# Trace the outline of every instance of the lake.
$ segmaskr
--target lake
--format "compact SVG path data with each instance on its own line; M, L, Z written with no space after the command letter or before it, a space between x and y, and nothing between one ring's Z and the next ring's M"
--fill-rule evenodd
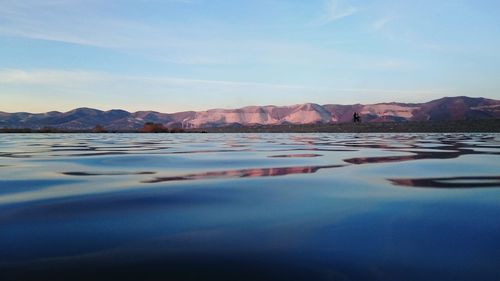
M500 134L1 134L0 139L0 280L362 280L500 280Z

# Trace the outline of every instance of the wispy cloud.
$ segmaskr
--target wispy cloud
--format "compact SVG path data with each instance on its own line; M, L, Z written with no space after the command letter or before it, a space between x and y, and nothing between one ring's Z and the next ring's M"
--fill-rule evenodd
M99 8L99 4L92 1L88 3L83 3L84 1L73 0L47 1L15 1L7 0L0 11L0 19L3 23L0 27L0 35L14 36L27 38L61 42L98 47L113 47L124 46L132 43L136 36L131 36L134 34L146 34L148 28L146 25L111 17L98 16L95 9Z
M76 70L46 70L0 69L0 88L3 92L1 110L6 111L23 111L27 110L42 111L47 111L47 107L58 110L68 110L75 107L87 106L106 109L121 107L130 110L150 109L166 112L172 112L186 110L203 110L208 108L225 107L232 107L255 104L255 100L270 103L280 103L284 96L297 98L297 103L304 101L299 98L305 98L307 93L318 90L295 85L258 83L253 82L195 79L164 76L153 76L121 75L103 72L95 72ZM38 105L42 109L34 108Z
M5 90L0 107L1 111L31 111L40 112L52 110L64 111L77 107L86 106L104 109L121 108L129 110L154 110L166 112L173 112L187 110L203 110L220 107L233 108L249 105L263 105L267 104L284 105L308 102L327 103L367 103L389 101L413 102L422 101L423 97L439 97L452 93L447 89L415 89L349 88L317 86L308 86L293 84L274 84L239 81L210 80L160 76L121 75L103 72L95 72L79 70L58 70L42 69L36 70L14 69L0 69L0 88ZM205 100L202 104L193 100ZM332 95L337 96L332 100Z
M371 59L366 59L362 60L358 59L355 65L357 69L364 70L380 72L381 71L398 71L396 72L414 70L422 66L423 62L417 62L412 60L408 60L396 58L373 58Z
M153 49L167 49L166 52L171 51L167 48L183 48L201 43L194 39L203 37L203 30L193 30L179 24L157 25L112 13L100 11L123 3L115 0L105 1L90 0L86 1L80 0L45 0L41 1L29 0L23 1L5 0L0 11L0 35L58 42L95 47L140 52ZM169 7L169 3L190 4L197 0L168 0L164 1L152 0L141 0L151 8Z
M166 85L208 85L221 86L244 87L257 87L273 89L311 89L303 86L276 84L230 81L218 80L193 79L164 76L148 76L126 75L119 75L103 72L96 72L80 70L44 70L4 69L0 71L0 83L8 84L29 85L70 85L74 87L81 85L88 85L105 82L106 83L110 82L129 81L155 83Z
M325 5L324 14L314 23L320 25L325 25L331 22L345 18L353 15L359 12L359 8L349 3L349 0L326 0Z
M103 76L103 73L99 73L79 70L33 70L11 69L2 69L0 72L0 83L4 84L33 85L49 85L51 86L60 85L76 86L82 84L93 83L105 80L107 76Z
M396 17L390 16L386 16L381 18L380 18L373 22L372 24L372 28L376 31L382 31L388 24L396 19Z
M283 64L309 63L318 60L316 54L320 53L317 48L306 42L293 42L286 40L253 37L249 38L242 36L238 30L232 30L225 25L215 22L200 27L198 22L187 23L173 20L167 24L159 22L135 21L131 18L125 18L112 14L99 12L106 1L101 2L94 0L88 3L82 0L36 1L32 0L20 1L8 0L0 12L0 35L67 43L77 45L108 49L139 58L167 64L200 65L210 65ZM165 1L153 0L141 0L148 2L159 2L151 4L150 8L160 5L167 5ZM195 4L200 1L172 0L168 2L187 2Z

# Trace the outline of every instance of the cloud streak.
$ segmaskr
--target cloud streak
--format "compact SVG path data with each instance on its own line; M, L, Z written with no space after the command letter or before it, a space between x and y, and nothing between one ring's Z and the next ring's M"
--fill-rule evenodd
M234 31L226 26L215 23L201 27L194 23L173 22L168 24L135 21L129 18L122 18L115 15L98 13L103 4L97 1L92 1L87 4L83 1L73 0L44 2L30 1L21 3L8 0L0 11L0 35L66 43L77 45L111 50L139 58L166 64L195 65L209 65L274 64L282 63L286 64L309 63L312 55L319 52L316 48L307 43L299 43L286 40L253 37L249 38L240 35L238 30ZM159 5L168 5L163 1L145 0L152 7ZM172 0L171 2L185 2Z
M372 23L372 28L376 31L382 31L388 24L396 19L395 17L386 16L378 19Z
M362 97L355 102L381 102L376 95L382 95L390 101L396 100L401 101L401 95L424 97L445 95L451 93L445 89L411 89L351 88L334 88L285 84L275 84L235 81L194 79L164 76L147 76L119 75L103 72L93 72L78 70L40 70L2 69L0 73L0 92L4 89L7 94L3 94L4 106L10 104L9 108L0 108L3 111L23 111L27 110L40 112L52 110L64 111L77 107L86 106L104 109L121 108L129 110L154 110L166 112L173 112L187 110L202 110L221 107L232 108L250 105L263 105L267 104L284 105L307 102L328 103L353 103L352 96ZM347 94L344 99L331 99L331 94ZM203 104L193 103L193 99L198 100L207 100ZM83 95L87 98L83 100L76 98ZM36 107L37 103L41 108Z
M325 3L325 9L323 14L315 23L318 25L325 25L330 23L353 15L359 12L359 8L350 4L349 4L347 0L327 0Z

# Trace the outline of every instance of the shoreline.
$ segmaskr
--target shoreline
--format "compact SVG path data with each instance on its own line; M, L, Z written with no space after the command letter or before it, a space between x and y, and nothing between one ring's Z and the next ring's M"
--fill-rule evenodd
M73 130L69 130L53 128L34 129L24 128L4 128L0 129L0 133L62 133L105 133L109 134L120 133L135 133L139 134L160 133L500 133L500 119L484 119L480 120L453 121L437 122L428 121L422 122L388 122L366 123L345 123L323 124L291 125L259 125L245 126L237 125L221 127L190 129L181 129L173 128L169 131L161 132L142 132L139 130L116 130L110 129L97 132L91 129Z

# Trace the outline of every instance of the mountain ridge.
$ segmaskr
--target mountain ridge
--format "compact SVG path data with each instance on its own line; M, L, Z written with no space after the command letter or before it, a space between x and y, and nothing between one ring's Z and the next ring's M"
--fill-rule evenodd
M132 130L140 128L146 123L159 123L171 128L208 128L230 126L305 124L322 124L351 122L353 112L359 112L363 122L395 122L418 121L448 121L486 119L500 119L500 100L459 96L457 97L445 97L423 103L405 103L393 102L369 104L355 104L351 105L306 103L284 106L267 105L263 106L246 106L241 108L229 109L218 108L201 111L186 111L171 113L164 113L156 111L142 111L130 112L120 109L113 109L105 111L87 107L76 108L66 112L53 111L41 113L18 112L14 113L0 112L0 128L22 128L37 129L49 127L59 129L91 129L98 125L108 129Z

